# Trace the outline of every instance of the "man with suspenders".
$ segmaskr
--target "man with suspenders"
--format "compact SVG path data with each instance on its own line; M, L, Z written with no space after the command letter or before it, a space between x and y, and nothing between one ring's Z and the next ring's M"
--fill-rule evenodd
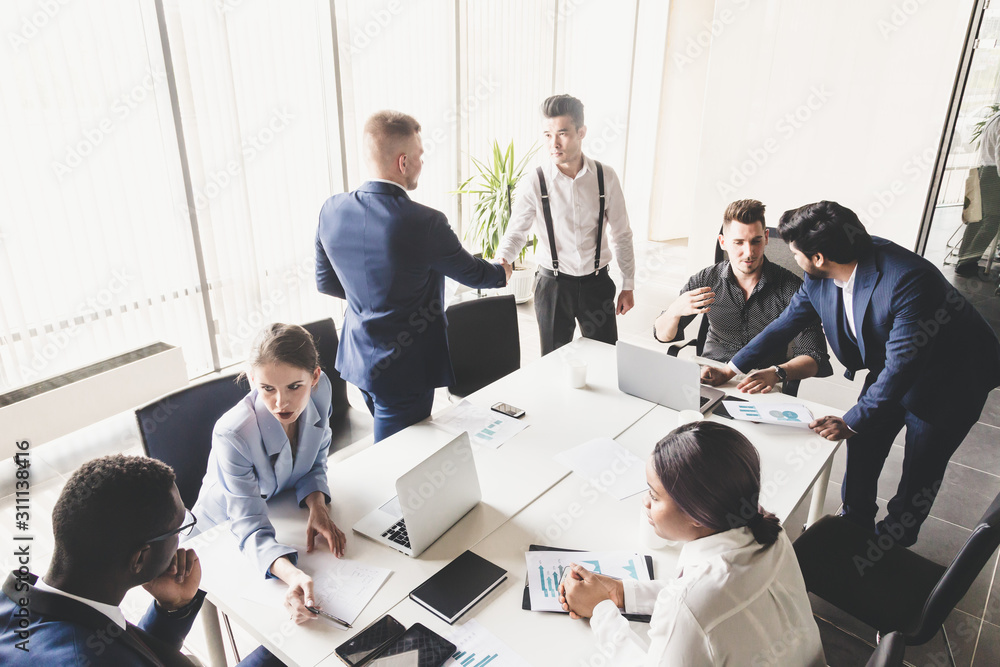
M586 133L582 102L569 94L549 97L542 105L543 133L552 162L521 179L506 233L496 253L496 259L512 262L524 246L533 227L539 236L538 257L539 266L534 295L542 355L547 354L571 341L578 322L583 336L612 344L618 340L615 314L623 314L632 308L635 265L631 231L621 186L613 169L584 156L581 143ZM616 286L608 273L611 251L604 230L607 225L622 277L622 291L615 300Z

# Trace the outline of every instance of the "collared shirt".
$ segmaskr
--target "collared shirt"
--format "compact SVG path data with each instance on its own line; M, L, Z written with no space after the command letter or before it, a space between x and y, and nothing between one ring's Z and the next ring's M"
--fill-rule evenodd
M34 588L48 593L60 595L80 602L89 606L110 619L125 631L126 628L126 619L123 613L119 607L105 603L99 602L71 594L55 588L48 584L39 576L34 584Z
M609 599L597 605L590 623L602 652L615 666L736 665L793 665L807 667L826 665L819 633L792 545L783 531L773 545L766 547L756 542L749 528L741 527L689 542L682 548L677 566L679 575L671 580L646 582L624 581L626 613L651 614L648 646L634 631Z
M594 160L584 157L584 165L574 179L566 176L550 161L543 165L552 217L560 273L575 276L593 275L597 236L597 219L599 211L599 192ZM528 240L529 232L533 231L539 238L535 256L539 265L550 270L553 266L542 206L539 182L535 170L525 171L518 184L507 230L496 253L496 258L513 262ZM600 269L610 263L612 255L608 237L611 236L623 281L622 290L634 290L635 262L631 230L622 190L617 175L611 167L603 165L605 181L605 217L607 227L602 237Z
M726 363L783 312L802 283L801 278L769 260L765 257L758 282L747 299L734 274L728 260L709 267L692 276L680 293L709 286L715 294L715 300L707 314L710 325L702 357ZM825 339L818 316L815 322L801 332L792 342L789 349L782 351L762 364L763 368L783 363L796 356L805 355L812 357L822 369L828 364L829 358ZM685 327L696 317L692 315L680 318L675 340L682 339Z
M980 144L978 156L978 166L991 166L1000 167L1000 116L996 117L986 125L980 135Z
M851 333L857 340L857 334L853 310L853 293L857 268L856 264L849 279L846 283L834 278L834 284L842 290L842 294L846 317Z
M366 180L369 182L378 182L393 185L400 189L407 197L409 196L405 187L397 182L390 180L378 178L371 178Z

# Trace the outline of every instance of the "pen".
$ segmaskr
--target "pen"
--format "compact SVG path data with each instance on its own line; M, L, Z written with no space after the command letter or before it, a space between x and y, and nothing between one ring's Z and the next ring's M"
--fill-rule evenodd
M343 626L348 629L354 628L351 624L316 607L312 607L306 606L307 610Z

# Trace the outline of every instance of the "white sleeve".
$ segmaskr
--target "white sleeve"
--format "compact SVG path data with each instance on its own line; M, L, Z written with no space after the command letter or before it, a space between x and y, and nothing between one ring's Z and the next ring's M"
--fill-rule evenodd
M622 581L625 601L625 609L627 613L648 615L652 614L658 595L666 584L663 580L639 581L627 579Z
M537 174L533 169L522 175L516 189L510 218L505 234L498 247L494 259L499 260L503 259L510 263L514 261L527 242L529 233L536 218L540 206L539 199L540 195L536 194L537 184ZM547 242L547 237L539 240Z
M596 649L618 667L669 667L679 665L715 665L708 637L685 603L686 588L682 582L663 582L655 604L649 628L649 641L648 645L630 628L628 623L611 601L604 601L595 607L591 623L598 645Z
M605 169L609 176L607 184L607 207L606 214L614 252L623 279L622 290L634 290L635 263L632 232L630 226L623 192L617 176L613 169Z

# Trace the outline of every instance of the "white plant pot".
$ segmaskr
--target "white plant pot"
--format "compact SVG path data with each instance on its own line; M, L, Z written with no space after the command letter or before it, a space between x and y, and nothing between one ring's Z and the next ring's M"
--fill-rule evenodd
M534 279L536 271L536 264L526 261L523 265L519 264L517 269L513 271L511 279L508 285L509 293L513 294L515 298L515 302L519 304L529 301L533 296Z

